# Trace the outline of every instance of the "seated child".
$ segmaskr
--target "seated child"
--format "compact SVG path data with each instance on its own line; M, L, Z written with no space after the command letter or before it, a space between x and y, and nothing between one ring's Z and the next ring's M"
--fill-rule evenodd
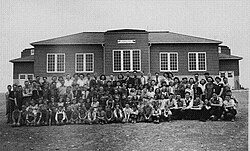
M176 103L173 103L176 105L172 108L173 110L172 109L173 117L173 118L177 120L184 119L184 113L183 111L185 110L181 110L186 106L186 101L183 99L182 99L180 94L177 94L176 97Z
M20 112L17 106L15 106L15 108L13 112L12 113L12 119L13 123L12 126L20 126L21 124L20 125L21 119L21 110Z
M50 114L49 119L49 125L51 125L56 124L55 117L55 115L57 111L57 103L55 103L55 99L52 95L49 105L49 114L50 112L49 116Z
M128 123L130 118L130 115L132 110L129 105L130 104L125 104L125 108L123 108L124 117L123 122Z
M26 114L26 125L29 126L34 126L35 124L35 116L32 110L32 108L27 108L26 111L27 111Z
M97 112L97 117L98 123L102 125L107 123L106 116L106 112L101 108L103 107L99 107L99 108Z
M221 118L222 112L223 110L222 109L223 101L221 97L220 97L215 93L213 93L213 95L211 99L210 100L211 107L210 112L210 116L211 120L215 121Z
M206 119L207 121L210 117L210 115L209 111L211 107L210 103L206 98L203 103L203 105L201 109L200 120L200 121L205 122L206 122Z
M118 104L117 103L113 112L114 118L114 122L118 122L116 123L122 122L123 118L123 114L121 108L120 110L120 105Z
M87 114L87 123L89 124L93 124L97 123L96 112L96 110L95 112L93 107L90 107L90 108Z
M77 104L76 99L73 99L72 102L70 109L71 107L71 113L70 120L71 124L77 124L79 120L79 113L78 108L79 110L79 104Z
M186 91L185 93L185 97L184 102L185 100L185 107L184 105L182 109L183 113L183 118L185 119L189 119L190 121L191 117L191 109L193 106L193 100L191 96L190 92Z
M201 110L203 106L203 102L198 94L193 101L193 106L192 106L190 114L191 118L191 119L195 120L199 120L201 116Z
M143 114L145 123L146 122L152 122L152 114L153 108L149 102L146 102L146 104L143 108Z
M35 125L33 126L38 125L40 124L40 122L42 114L41 113L38 109L38 104L36 104L34 100L31 100L31 105L28 106L26 110L29 111L30 110L33 114L34 118L34 122L33 120L32 125Z
M91 108L92 106L95 112L97 111L99 106L99 101L98 103L97 97L94 97L92 103L91 104Z
M66 114L63 108L65 107L61 106L58 106L57 112L56 112L55 116L55 120L57 125L63 125L66 119Z
M87 110L84 103L80 105L82 106L79 107L79 123L84 124L82 123L86 123L87 111Z
M130 116L131 121L133 124L136 123L138 115L138 110L136 106L132 106L132 108Z
M111 106L106 106L106 110L105 108L106 113L106 117L107 123L112 123L113 119L113 113L112 108L109 107Z
M237 114L236 107L237 104L235 102L233 98L232 99L230 95L226 95L225 98L224 102L223 100L224 112L224 120L229 120L230 122L230 119L233 123L235 120L235 115Z
M152 119L154 123L159 124L160 120L161 112L160 107L159 109L158 105L154 105L153 107L152 114Z
M48 108L47 100L43 100L43 103L39 104L39 110L41 113L41 125L48 125L49 117L49 106Z

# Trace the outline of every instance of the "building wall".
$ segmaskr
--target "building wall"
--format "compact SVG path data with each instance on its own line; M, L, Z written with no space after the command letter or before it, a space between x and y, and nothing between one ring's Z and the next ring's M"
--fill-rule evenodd
M98 73L99 74L103 73L103 49L102 45L48 45L46 46L35 46L35 52L36 52L34 56L35 61L34 66L34 71L35 75L51 77L54 75L59 76L67 74L69 74L73 75L75 72L75 54L78 53L94 53L94 72ZM63 73L47 73L47 53L65 53L65 72Z
M18 79L19 74L33 74L34 72L34 63L32 62L27 62L23 63L14 63L13 66L13 79Z
M237 60L220 60L219 63L219 70L222 71L234 71L234 76L239 76L239 61Z
M192 75L196 73L203 74L205 73L203 72L208 72L212 75L218 75L219 69L219 62L218 49L218 45L216 44L152 44L150 48L150 69L151 73L160 72L160 60L159 56L160 52L177 52L178 54L178 72L173 72L174 75ZM206 52L207 70L208 71L191 71L193 72L188 71L188 52Z
M146 73L150 72L149 71L149 57L148 53L149 49L148 44L148 33L146 32L134 32L130 33L118 32L111 32L113 33L106 32L105 35L105 74L109 74L113 73L113 50L134 49L140 49L141 51L141 71L143 71ZM131 43L125 44L118 44L117 40L136 40L136 42L132 44ZM113 74L118 74L117 72Z

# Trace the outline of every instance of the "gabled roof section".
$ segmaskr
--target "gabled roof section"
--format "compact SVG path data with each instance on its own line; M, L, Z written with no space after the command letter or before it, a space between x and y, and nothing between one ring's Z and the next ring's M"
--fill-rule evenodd
M34 55L32 55L24 57L11 60L9 61L13 63L26 62L34 62Z
M40 41L31 43L31 45L61 45L78 44L103 44L104 40L104 33L102 32L83 32L81 33L80 33L64 36L56 38Z
M244 58L236 56L232 55L231 55L220 53L219 56L219 60L241 60Z
M156 44L173 43L214 43L219 44L223 42L215 40L214 40L203 38L192 36L181 34L171 32L167 31L152 31L150 32L149 33L149 43Z

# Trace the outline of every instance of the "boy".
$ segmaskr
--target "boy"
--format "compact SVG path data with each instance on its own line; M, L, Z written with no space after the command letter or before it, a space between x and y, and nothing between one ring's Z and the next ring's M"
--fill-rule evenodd
M43 103L41 104L39 104L39 109L41 113L41 124L44 125L48 125L49 117L49 110L47 102L47 100L43 100Z
M98 123L102 125L107 123L106 116L106 112L103 110L102 109L100 106L99 109L97 113L97 117Z
M193 106L193 100L190 95L191 95L191 93L187 91L185 94L185 104L186 104L182 109L184 113L183 112L184 116L184 119L189 119L190 121L191 117L191 109Z
M198 120L200 119L201 114L201 110L203 106L203 101L201 100L199 95L197 95L193 101L193 105L191 109L191 116L190 114L191 118L191 119Z
M152 119L154 123L159 124L160 120L161 111L159 107L157 106L159 105L154 105L152 112Z
M83 124L86 123L87 111L87 110L84 103L80 105L82 106L79 107L79 123Z
M182 99L180 94L177 94L176 97L176 103L174 103L175 106L173 107L171 111L172 111L174 118L174 119L179 120L184 118L184 113L183 111L185 110L181 110L186 106L186 101L183 99Z
M145 123L146 122L152 122L152 116L151 118L153 109L149 102L146 102L146 104L143 108L143 114Z
M228 120L229 121L231 120L233 123L235 120L235 116L237 113L236 108L236 104L234 100L235 99L232 99L228 94L226 97L225 95L225 100L223 101L224 111L224 120Z
M219 120L221 117L222 113L222 109L223 101L221 97L219 97L214 91L212 98L210 100L211 107L210 112L211 117L210 118L214 121Z
M66 115L64 111L63 106L58 106L57 112L56 112L55 116L56 124L59 125L63 125L66 118Z
M113 119L113 112L111 107L110 106L106 106L105 111L106 109L106 113L107 123L112 123Z

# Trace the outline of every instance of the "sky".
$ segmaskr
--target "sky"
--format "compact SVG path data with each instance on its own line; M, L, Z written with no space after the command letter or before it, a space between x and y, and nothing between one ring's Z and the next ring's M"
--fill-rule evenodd
M0 92L5 92L7 84L12 84L13 64L8 60L20 57L22 49L31 47L30 43L33 42L57 37L87 31L105 31L111 29L132 28L150 30L163 30L212 39L223 41L222 44L230 47L232 54L245 58L240 61L240 83L245 87L250 87L249 73L250 57L249 53L250 43L250 1L248 0L164 0L139 0L135 1L131 0L98 0L34 0L10 0L0 0L0 49L1 53L0 62Z

